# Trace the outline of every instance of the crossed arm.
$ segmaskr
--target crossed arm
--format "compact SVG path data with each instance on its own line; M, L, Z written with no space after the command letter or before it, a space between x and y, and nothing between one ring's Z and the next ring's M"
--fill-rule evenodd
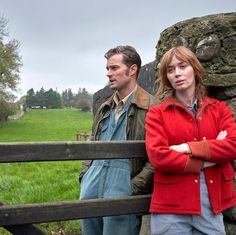
M191 154L191 149L190 149L188 144L187 143L183 143L179 145L173 145L168 148L174 150L176 150L174 151L181 152L187 154ZM222 131L221 130L216 139L218 140L222 140L226 138L227 134L227 131L225 130ZM204 168L213 166L217 163L213 163L211 162L205 161L203 166Z

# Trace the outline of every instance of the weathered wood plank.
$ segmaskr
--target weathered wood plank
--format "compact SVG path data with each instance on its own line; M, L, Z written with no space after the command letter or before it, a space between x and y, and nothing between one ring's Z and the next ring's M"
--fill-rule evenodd
M25 224L31 224L45 222L60 221L80 219L86 218L106 216L128 214L146 214L148 213L151 195L143 195L139 196L133 196L121 198L101 199L96 199L77 201L73 201L53 203L35 204L18 205L6 206L7 205L0 206L0 226L20 225Z
M8 226L3 227L8 231L12 233L14 235L46 235L45 233L34 225L30 225L26 224L26 225Z
M79 142L73 141L71 142L32 142L0 143L0 163L21 162L49 161L75 160L96 159L128 158L126 157L129 156L129 158L138 158L147 156L144 141L85 141Z
M23 225L16 225L8 226L4 226L4 230L5 229L10 232L14 235L45 235L45 233L39 228L34 225L30 224L25 224ZM0 203L0 206L4 205L1 201Z

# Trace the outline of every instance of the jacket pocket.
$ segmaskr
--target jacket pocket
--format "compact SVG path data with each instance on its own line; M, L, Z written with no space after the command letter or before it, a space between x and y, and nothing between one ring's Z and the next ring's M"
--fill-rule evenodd
M175 175L173 174L169 174L161 173L156 175L154 180L155 182L154 186L154 190L157 196L157 204L168 207L170 206L175 207L179 207L180 203L181 193L181 181L180 176Z
M222 196L222 200L224 201L233 197L235 193L234 178L235 180L235 173L231 165L229 164L228 164L224 166L222 170L222 190L221 188Z

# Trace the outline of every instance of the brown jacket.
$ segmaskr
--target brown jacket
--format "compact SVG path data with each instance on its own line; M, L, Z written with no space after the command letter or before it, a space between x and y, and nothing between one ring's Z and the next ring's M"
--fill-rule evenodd
M149 108L157 103L157 99L151 95L138 85L133 101L132 101L127 114L127 119L126 140L145 140L145 117L147 112ZM148 161L148 158L144 158L142 159L132 159L132 171L131 175L132 179L132 187L133 195L147 194L152 192L153 182L153 168ZM103 124L103 120L109 115L113 101L113 95L108 100L101 105L96 114L94 118L94 122L91 136L91 140L99 140L99 138ZM80 173L80 181L83 176L91 164L92 161L84 161Z

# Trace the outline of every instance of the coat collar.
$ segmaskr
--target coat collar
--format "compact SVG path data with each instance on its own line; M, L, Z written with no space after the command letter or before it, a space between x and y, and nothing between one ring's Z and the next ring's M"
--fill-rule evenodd
M164 111L165 111L170 108L179 107L183 108L184 107L185 107L181 102L174 97L173 96L169 96L165 102L163 104ZM215 99L207 97L204 97L200 103L199 104L199 108L204 109L208 106L213 104L217 101Z
M131 103L134 104L139 107L139 108L148 110L149 106L150 106L150 102L149 93L142 88L141 88L138 84L137 89L135 92L133 100L132 99ZM106 100L101 106L101 108L106 107L104 106L108 106L110 107L113 103L113 99L115 94L114 94Z

